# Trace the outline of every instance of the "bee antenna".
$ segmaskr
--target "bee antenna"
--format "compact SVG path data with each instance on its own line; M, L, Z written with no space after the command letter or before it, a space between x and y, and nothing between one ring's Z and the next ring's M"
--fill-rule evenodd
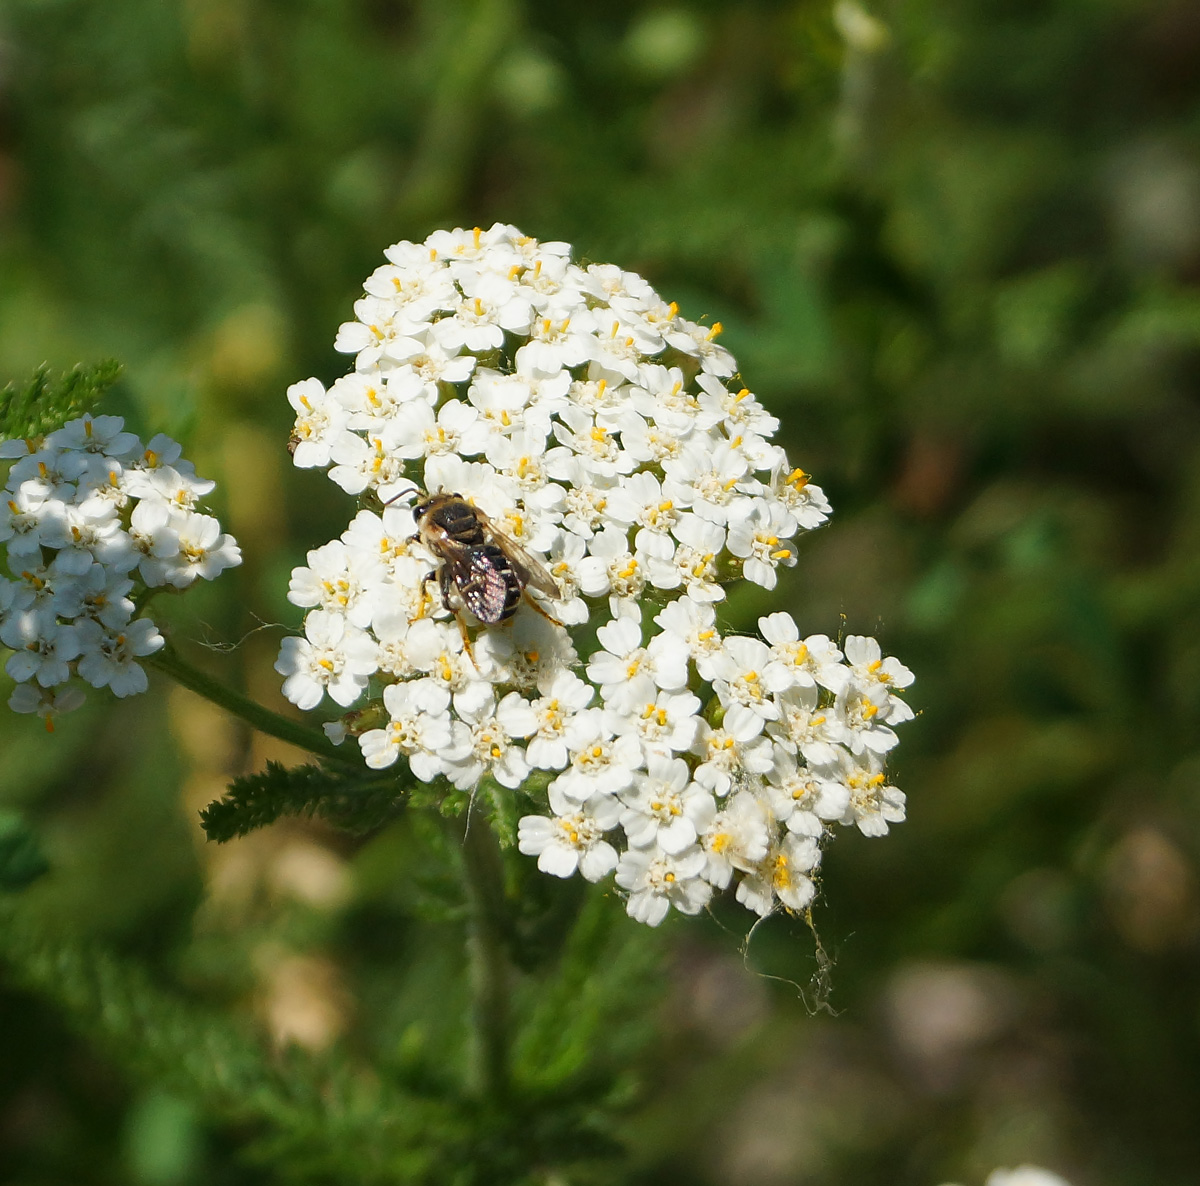
M390 498L382 502L383 509L387 507L400 498L415 492L419 491L420 487L413 482L411 489L401 490Z

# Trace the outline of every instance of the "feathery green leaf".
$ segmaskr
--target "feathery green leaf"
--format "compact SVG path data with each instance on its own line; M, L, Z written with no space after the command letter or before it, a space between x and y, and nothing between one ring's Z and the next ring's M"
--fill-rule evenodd
M406 788L394 773L386 777L369 778L343 774L315 765L290 768L272 760L264 771L232 781L227 794L201 811L201 823L208 838L221 843L247 834L286 816L320 817L352 832L366 832L385 824L397 814L404 802Z
M66 374L56 379L51 379L49 368L44 365L38 368L29 381L22 385L11 382L0 390L0 439L36 438L95 408L103 396L116 381L122 370L121 364L110 359L91 365L78 364Z

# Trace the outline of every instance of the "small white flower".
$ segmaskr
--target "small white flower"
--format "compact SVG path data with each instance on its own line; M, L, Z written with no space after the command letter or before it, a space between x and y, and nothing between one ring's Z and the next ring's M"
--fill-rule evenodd
M66 537L66 503L47 494L46 489L34 482L21 483L15 490L6 491L4 500L0 504L0 542L5 543L10 562L22 557L40 558L43 542Z
M445 773L458 789L471 789L487 773L504 786L515 788L523 782L530 770L524 749L513 743L515 738L526 738L537 728L536 715L527 701L518 692L511 692L497 705L486 701L458 711L470 734L470 751L463 759L450 765Z
M401 679L411 679L421 674L411 661L407 647L407 639L413 615L402 605L391 605L380 611L371 622L372 631L378 644L375 659L377 670Z
M543 694L531 704L536 726L527 747L527 758L534 767L549 770L558 770L566 766L568 760L567 731L575 716L586 708L594 696L594 690L570 671L561 669L542 676L538 681L538 690Z
M737 900L762 917L774 910L777 901L790 911L803 911L815 898L815 885L809 875L820 861L820 852L816 840L809 836L787 835L738 883Z
M624 531L634 520L636 513L636 502L620 484L617 478L590 480L578 461L559 467L558 477L567 484L563 522L564 528L585 541L607 528L621 529L621 538L624 539Z
M707 826L717 812L712 794L690 780L689 766L683 759L652 755L648 758L646 772L638 775L634 787L621 795L626 807L620 820L631 845L638 848L656 847L665 853L674 855L695 844L699 830Z
M74 501L76 493L76 483L90 469L88 456L76 451L61 451L44 448L23 456L13 465L8 478L9 491L17 490L28 483L31 494L38 494L45 499L54 498L68 505Z
M76 576L85 574L95 563L101 563L116 571L126 571L136 563L136 555L129 536L122 528L112 503L99 499L88 499L83 503L66 506L56 532L43 532L43 544L57 551L51 566L57 572Z
M369 767L378 769L393 765L401 755L406 756L414 775L426 783L444 771L445 764L439 753L451 745L452 736L449 712L450 695L446 690L424 686L418 691L415 684L390 684L384 691L383 699L390 718L388 726L363 733L359 741L364 760Z
M701 830L700 842L706 857L705 877L715 888L722 889L728 886L735 871L751 871L766 857L772 838L772 817L763 799L749 791L741 791L729 797L723 808Z
M124 423L122 417L112 416L95 417L87 413L49 434L46 438L46 445L51 448L67 451L74 450L117 458L127 458L140 449L140 442L135 434L123 431Z
M727 442L709 441L705 447L690 442L680 458L664 463L664 471L668 479L663 488L681 505L688 507L701 518L718 524L731 526L749 520L755 508L754 496L762 491L762 485L750 475L747 459Z
M704 604L724 600L726 594L719 582L720 575L718 561L725 544L726 531L720 524L703 519L695 515L684 516L673 531L680 543L672 562L690 600Z
M481 677L464 648L462 635L455 624L423 619L412 623L407 635L406 646L409 661L416 670L423 673L432 685L452 693L456 712L461 716L478 712L492 697L491 687Z
M713 687L725 709L725 725L734 735L741 737L761 731L766 721L778 720L780 713L774 696L791 685L791 676L786 667L773 658L770 649L761 640L740 636L726 637L720 652L713 659Z
M713 887L701 877L706 867L705 854L696 845L674 855L657 850L630 849L621 855L616 873L616 884L629 891L626 911L636 920L651 926L659 926L672 906L683 914L696 914L708 903Z
M636 465L636 460L620 448L619 436L594 418L590 411L569 405L561 414L561 422L554 423L553 432L561 447L550 451L547 457L547 472L554 477L566 476L577 463L590 477L607 478L632 472Z
M351 549L342 540L336 540L308 553L308 566L293 569L287 600L302 607L317 607L343 615L355 626L364 629L371 624L383 593L383 565L380 559Z
M359 511L340 538L352 553L366 561L377 558L394 578L397 574L396 566L414 555L415 524L410 507L394 504L385 508L380 515L367 510Z
M570 763L551 785L572 802L582 803L596 795L613 795L631 786L636 772L643 764L642 750L637 738L627 735L616 737L605 722L604 713L597 709L585 709L574 717L565 733Z
M7 703L11 710L18 713L37 713L45 722L47 731L53 732L55 717L81 707L85 700L85 692L75 684L64 684L51 688L44 688L34 683L19 683L15 687Z
M644 358L659 353L664 345L662 338L649 324L633 318L625 319L614 309L615 315L604 316L598 309L595 314L597 332L592 341L592 359L603 368L620 374L630 381L637 380L639 367Z
M790 671L794 683L803 686L819 684L836 692L845 685L846 669L841 663L842 654L827 636L818 634L800 641L798 628L789 613L778 612L758 619L759 629L771 647L773 657Z
M28 625L27 619L33 619L49 630L61 619L72 619L82 612L85 588L84 577L63 573L41 564L31 564L19 568L18 579L9 586L9 605L5 618L0 623L0 640L6 637L6 631L37 629ZM5 645L15 646L20 644L10 642Z
M140 501L131 513L130 536L133 548L139 556L139 573L148 586L166 583L163 579L169 570L162 562L174 561L180 550L179 534L175 526L175 515L169 503L148 498Z
M743 572L746 578L767 589L774 589L777 582L776 569L782 565L788 567L794 566L797 558L794 546L785 537L790 534L789 517L780 504L756 503L749 518L731 524L728 539L729 552L743 560Z
M882 683L873 682L865 686L851 679L837 698L833 707L840 727L839 740L857 755L867 751L880 755L885 754L897 745L900 738L889 725L902 723L912 717L912 712L905 702L889 694Z
M347 493L358 495L369 489L374 490L384 502L411 489L412 483L405 473L402 458L384 444L388 433L384 431L373 435L367 440L351 434L338 438L331 450L331 457L335 464L328 472L331 479Z
M809 475L799 468L791 468L784 453L780 450L773 468L769 489L772 496L780 502L794 518L801 529L810 530L819 526L828 518L831 508L820 487L811 484Z
M72 674L68 663L81 653L82 647L78 625L45 625L31 615L7 620L0 632L0 639L14 651L5 665L5 672L18 683L33 679L42 687L51 687L64 683Z
M616 601L635 601L641 594L647 581L644 568L630 551L625 534L611 528L607 528L591 538L589 545L590 554L578 562L577 573L580 589L586 596L596 597L609 592Z
M210 580L226 569L241 564L240 549L232 537L221 532L219 521L214 517L187 510L173 510L168 524L178 543L178 550L173 554L158 556L151 553L142 559L139 566L143 578L149 586L168 585L175 588L185 588L199 578Z
M422 401L412 404L383 434L392 453L400 457L411 459L443 454L478 451L463 448L465 440L477 418L477 412L469 405L457 400L448 400L436 412L431 405Z
M166 643L152 621L139 618L118 631L109 630L94 620L83 620L77 626L80 656L77 662L78 675L96 688L107 686L118 698L142 692L149 686L145 672L134 660L152 654Z
M681 318L665 336L668 343L676 349L699 359L703 370L707 373L725 378L736 373L736 364L731 353L715 341L722 328L718 321L709 328Z
M677 636L665 631L655 636L646 647L641 646L641 626L628 616L609 622L597 630L598 641L607 649L594 653L588 665L588 677L599 687L608 707L623 714L654 699L658 689L674 691L683 687L687 680L687 646Z
M702 390L696 401L701 409L711 414L714 420L723 423L732 435L753 435L761 438L772 436L779 427L779 420L767 412L748 389L741 387L735 391L727 387L715 374L705 373L697 376L697 384Z
M544 679L576 664L577 656L568 633L562 626L536 613L519 610L511 624L483 631L476 641L475 658L481 676L495 684L509 684L526 692L541 687Z
M339 705L347 707L359 697L376 665L377 646L365 632L349 624L343 616L315 609L305 619L305 638L288 637L283 640L274 669L286 677L283 687L284 696L303 710L315 708L326 693Z
M868 686L874 682L881 684L890 689L909 687L914 679L913 673L893 657L884 658L879 644L874 638L850 635L845 638L845 654L848 673L862 684Z
M779 722L768 727L768 732L788 754L800 753L806 762L813 764L836 762L838 745L846 734L841 716L833 706L821 707L817 687L800 685L789 689L776 698L780 713Z
M93 619L110 630L118 630L131 620L136 606L128 594L134 589L134 581L97 563L80 579L79 586L83 601L79 612L81 617Z
M166 502L174 508L187 510L193 508L198 500L215 489L215 482L197 478L189 463L177 460L174 464L165 463L154 450L147 448L144 462L126 470L122 479L123 488L132 497ZM168 449L167 455L174 453L174 449Z
M716 628L716 616L711 604L688 599L673 602L665 607L654 619L665 631L670 631L685 642L700 677L711 682L716 676L715 662L722 650L723 640Z
M566 369L581 366L591 358L591 337L594 331L594 319L585 308L572 311L574 315L561 317L547 316L534 318L529 340L520 350L516 360L518 367L547 374L554 374Z
M611 714L618 732L634 734L639 738L648 759L651 754L667 755L691 751L701 722L697 714L700 708L699 698L687 691L677 693L659 692L655 699L646 701L640 708L635 704L625 715Z
M403 366L383 372L376 369L348 374L338 379L329 390L328 397L336 401L343 414L335 418L337 431L328 433L328 455L322 464L328 465L332 457L333 447L345 432L352 430L370 436L384 433L393 421L402 421L413 409L414 403L429 407L436 399L436 386L432 391L423 378L410 367ZM389 346L389 353L397 345L393 341Z
M760 736L761 722L748 713L739 720L736 728L729 724L714 728L702 719L699 728L697 738L691 749L702 758L693 775L698 782L719 796L728 795L735 777L741 774L764 774L773 767L773 754L770 739Z
M882 760L869 750L855 756L839 748L837 765L816 767L815 774L831 795L845 793L848 797L848 804L841 822L846 825L855 824L865 836L881 836L888 832L890 824L902 822L906 815L906 800L903 792L888 784Z
M349 415L340 401L326 392L319 380L312 378L288 387L287 397L297 415L292 433L294 464L301 468L326 467L330 462L332 448L347 431Z
M518 823L518 850L526 855L537 856L539 870L564 879L578 870L588 881L599 881L616 867L618 859L616 849L602 837L616 826L622 808L615 798L596 796L579 806L551 789L550 800L553 817L525 816Z
M844 818L850 803L850 790L844 784L832 781L806 766L799 766L789 754L777 750L775 767L768 776L767 792L773 813L777 821L786 825L789 831L819 838L827 832L823 821L839 821Z

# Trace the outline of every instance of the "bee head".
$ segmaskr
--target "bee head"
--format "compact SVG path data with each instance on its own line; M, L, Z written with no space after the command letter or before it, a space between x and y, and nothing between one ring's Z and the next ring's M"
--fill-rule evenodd
M435 493L425 493L413 507L414 519L418 521L430 513L447 504L466 501L461 494L442 491Z

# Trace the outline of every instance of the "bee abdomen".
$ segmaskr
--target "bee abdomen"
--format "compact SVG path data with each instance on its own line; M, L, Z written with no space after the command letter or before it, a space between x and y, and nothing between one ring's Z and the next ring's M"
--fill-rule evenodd
M491 544L482 544L470 556L468 576L458 582L458 590L467 608L483 623L493 625L507 620L515 611L521 599L522 587L509 559L499 547Z

